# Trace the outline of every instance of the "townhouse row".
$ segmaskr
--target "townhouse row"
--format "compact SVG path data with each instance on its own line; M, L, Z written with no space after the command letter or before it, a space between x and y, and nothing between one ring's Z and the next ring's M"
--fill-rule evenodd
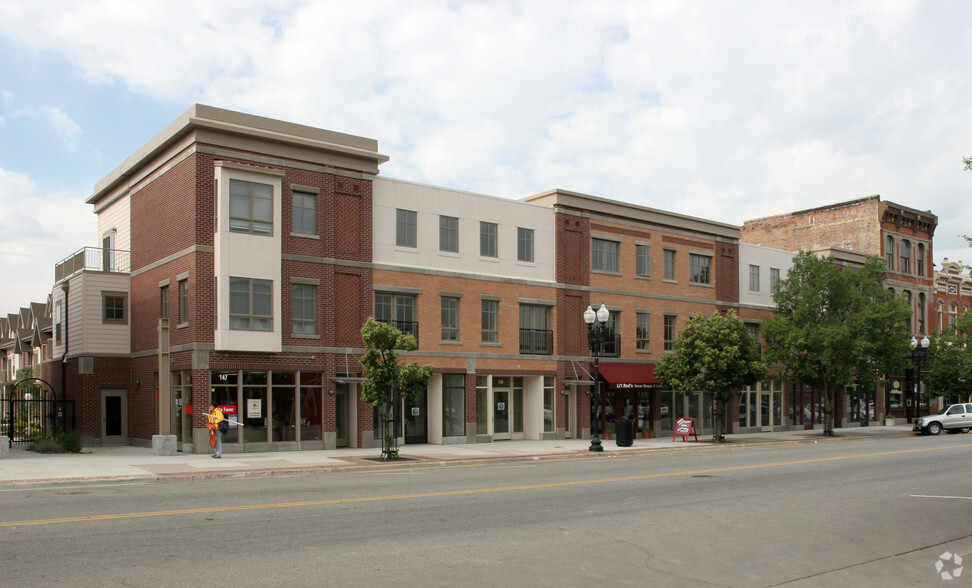
M892 276L922 305L934 291L931 257L934 216L873 199L841 205L864 218L857 228L862 244L843 236L843 247L761 241L800 220L761 219L742 227L559 189L515 200L380 177L379 166L388 160L374 140L196 104L96 185L88 201L97 216L100 247L86 247L57 264L51 300L0 322L0 356L8 399L21 367L27 366L76 410L73 425L96 443L148 445L155 435L174 435L182 452L207 452L203 410L212 401L243 426L230 428L225 450L242 452L380 446L377 410L361 401L361 326L369 315L415 335L420 347L408 357L436 368L427 390L414 402L394 408L401 443L473 443L517 439L589 437L594 414L601 431L612 435L617 417L633 419L636 434L670 435L676 418L692 417L701 432L711 428L711 408L703 391L686 397L661 388L653 368L673 348L679 329L691 315L736 308L754 336L771 313L774 284L785 277L796 249L815 249L855 264L889 246L906 267ZM816 426L821 416L819 393L773 377L743 391L731 417L735 432ZM601 407L592 407L593 370L584 310L603 305L609 310L608 338L600 359ZM847 422L857 414L849 398L840 405ZM877 390L870 399L884 409L891 397ZM925 223L894 222L887 209ZM914 327L923 333L926 310L922 306Z

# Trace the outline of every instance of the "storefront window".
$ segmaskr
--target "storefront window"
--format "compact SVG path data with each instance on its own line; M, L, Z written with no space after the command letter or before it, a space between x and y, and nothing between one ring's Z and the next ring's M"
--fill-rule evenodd
M476 409L477 435L484 435L488 434L487 423L488 425L488 376L476 376Z
M461 374L444 374L443 379L443 436L448 437L465 436L464 414L465 400L465 376Z
M213 371L211 375L211 385L210 402L218 406L224 414L231 422L230 428L223 438L223 444L239 442L238 432L239 428L233 425L232 421L236 421L239 413L238 392L238 371ZM208 407L199 407L200 413L205 413L208 409Z
M268 441L267 402L267 372L243 372L243 402L241 420L244 424L243 443L263 443Z
M544 376L543 379L543 409L544 419L543 428L544 432L554 432L554 378L551 376Z
M323 439L323 390L322 373L300 373L300 441L314 441ZM339 425L345 424L343 420L339 420ZM338 437L341 438L341 432L338 430Z
M271 379L272 388L271 393L271 441L277 442L282 441L296 441L296 374L292 372L273 372Z
M523 432L523 377L515 377L513 380L513 392L511 401L513 405L513 432Z

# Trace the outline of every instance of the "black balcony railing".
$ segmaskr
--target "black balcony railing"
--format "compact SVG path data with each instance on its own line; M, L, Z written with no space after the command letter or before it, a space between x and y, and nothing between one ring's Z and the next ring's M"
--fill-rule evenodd
M549 330L525 329L520 329L520 354L552 355L553 351L553 331Z
M403 333L414 335L417 343L419 339L419 326L418 322L410 321L405 321L385 320L383 321L379 321L394 327Z
M620 357L621 341L621 336L618 334L606 334L601 345L601 350L600 355L603 357Z

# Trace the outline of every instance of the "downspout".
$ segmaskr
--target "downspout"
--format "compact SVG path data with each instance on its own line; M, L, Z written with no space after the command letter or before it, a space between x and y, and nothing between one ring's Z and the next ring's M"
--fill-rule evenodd
M69 283L66 279L61 286L64 296L63 329L63 335L64 351L61 358L61 375L62 399L60 405L62 412L61 420L65 419L63 409L66 399L66 380L68 345L68 301ZM57 432L57 425L55 425L55 435ZM55 401L58 399L55 391ZM64 428L66 433L66 425Z

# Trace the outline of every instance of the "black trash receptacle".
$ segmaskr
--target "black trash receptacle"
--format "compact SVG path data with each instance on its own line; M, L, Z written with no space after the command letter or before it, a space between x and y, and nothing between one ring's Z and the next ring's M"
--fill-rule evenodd
M619 419L615 422L617 446L622 447L630 447L633 443L633 428L634 422L629 419Z

